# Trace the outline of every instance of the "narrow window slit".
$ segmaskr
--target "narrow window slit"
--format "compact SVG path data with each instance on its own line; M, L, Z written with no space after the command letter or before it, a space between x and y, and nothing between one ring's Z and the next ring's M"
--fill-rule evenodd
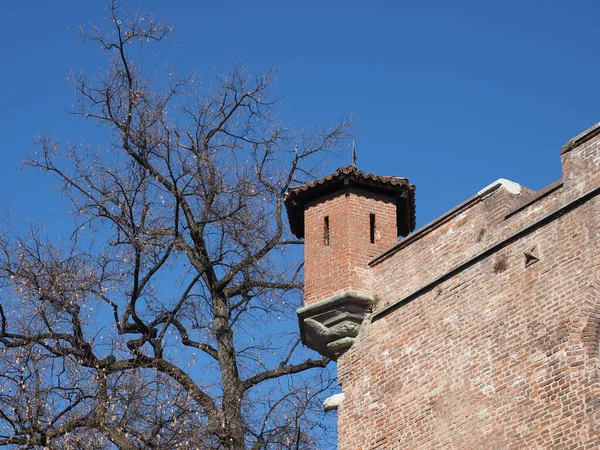
M375 214L370 214L370 243L374 244L375 242L375 231L376 223Z
M325 216L324 219L324 244L325 246L329 246L330 240L330 235L329 220L329 216Z

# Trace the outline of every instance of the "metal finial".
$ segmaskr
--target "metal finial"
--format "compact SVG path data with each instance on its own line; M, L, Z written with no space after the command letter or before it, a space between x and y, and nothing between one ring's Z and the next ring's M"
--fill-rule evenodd
M353 136L352 145L352 166L353 164L356 168L356 161L357 161L355 149L355 140Z

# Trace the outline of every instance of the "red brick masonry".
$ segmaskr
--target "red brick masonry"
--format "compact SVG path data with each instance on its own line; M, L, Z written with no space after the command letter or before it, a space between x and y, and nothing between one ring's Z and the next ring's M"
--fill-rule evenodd
M519 192L496 183L438 219L395 244L392 204L384 199L352 192L324 199L306 208L306 303L310 303L345 290L365 290L377 303L353 346L338 361L338 378L345 396L339 408L339 449L600 449L600 375L598 350L600 342L600 126L596 125L568 143L562 153L563 179L538 195L524 188ZM377 211L379 242L369 243L368 211ZM322 215L330 215L331 244L322 247Z

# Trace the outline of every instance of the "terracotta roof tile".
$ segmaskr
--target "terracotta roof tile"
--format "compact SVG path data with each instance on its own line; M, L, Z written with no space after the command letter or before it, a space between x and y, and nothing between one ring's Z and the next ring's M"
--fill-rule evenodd
M389 176L380 176L372 174L368 174L358 169L353 164L346 167L341 167L331 174L321 179L295 186L289 189L285 196L286 198L299 192L306 191L319 186L323 186L345 175L352 175L365 181L369 181L394 185L408 185L408 178Z
M414 194L415 186L410 184L407 178L391 176L382 176L366 173L357 169L354 165L342 167L331 174L321 179L295 186L289 189L284 198L290 224L291 231L299 238L304 238L304 208L307 203L330 194L346 189L345 179L353 187L372 192L388 195L396 200L397 210L398 231L399 235L405 235L414 229L416 224Z

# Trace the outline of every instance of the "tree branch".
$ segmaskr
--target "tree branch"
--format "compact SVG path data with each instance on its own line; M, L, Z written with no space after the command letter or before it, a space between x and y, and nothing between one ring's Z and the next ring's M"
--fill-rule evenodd
M319 360L309 359L303 362L303 363L279 367L276 369L268 370L255 375L243 381L244 390L246 391L267 380L280 377L286 375L297 374L313 368L324 368L330 362L330 358L323 358Z

